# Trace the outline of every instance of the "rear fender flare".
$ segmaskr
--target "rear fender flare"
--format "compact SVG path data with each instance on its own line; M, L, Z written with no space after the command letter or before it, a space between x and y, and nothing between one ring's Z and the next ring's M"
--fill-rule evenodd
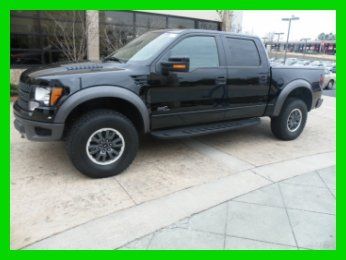
M280 113L285 101L292 91L293 91L298 88L305 88L309 90L312 97L312 87L310 83L305 80L299 79L300 80L295 80L289 83L283 88L278 97L274 106L273 116L279 116Z

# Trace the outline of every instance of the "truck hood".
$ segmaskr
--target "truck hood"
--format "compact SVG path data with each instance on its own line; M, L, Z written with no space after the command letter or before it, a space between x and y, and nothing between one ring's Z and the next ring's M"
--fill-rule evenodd
M26 82L31 79L31 80L49 78L57 76L65 76L77 74L93 73L103 71L117 71L124 70L124 64L113 62L104 62L98 61L100 62L91 62L71 63L55 64L48 66L42 66L34 68L31 68L23 72L20 79L22 82Z

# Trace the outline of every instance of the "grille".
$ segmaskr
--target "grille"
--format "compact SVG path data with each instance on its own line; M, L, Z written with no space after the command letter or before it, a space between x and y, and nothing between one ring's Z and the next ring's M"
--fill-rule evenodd
M31 89L30 85L22 82L20 82L19 87L19 92L18 105L23 109L28 110L28 104L30 99L30 95Z

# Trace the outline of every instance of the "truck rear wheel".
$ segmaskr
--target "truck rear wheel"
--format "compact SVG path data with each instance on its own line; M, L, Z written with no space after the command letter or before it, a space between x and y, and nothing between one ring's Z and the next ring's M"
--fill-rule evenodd
M136 129L128 118L121 114L115 111L102 109L92 111L80 117L72 126L67 136L66 146L69 157L76 168L85 175L92 178L101 178L113 176L119 174L129 166L135 157L138 149L138 134Z
M271 129L273 134L278 138L282 140L293 140L297 138L302 132L305 126L307 118L307 107L304 101L300 99L296 98L290 98L286 100L286 101L281 111L279 116L271 118Z

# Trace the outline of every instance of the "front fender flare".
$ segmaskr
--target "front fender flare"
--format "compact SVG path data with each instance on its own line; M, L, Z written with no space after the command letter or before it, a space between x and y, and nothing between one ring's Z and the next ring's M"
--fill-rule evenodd
M150 127L150 121L149 114L148 110L143 101L139 96L129 90L121 87L115 86L99 86L95 87L91 87L81 90L77 92L71 96L62 104L57 113L54 119L55 123L65 123L65 121L74 108L83 103L90 100L100 98L119 98L129 102L135 106L141 114L143 122L144 130L146 132L148 132Z
M305 88L309 90L311 94L311 96L313 96L312 93L313 93L311 84L305 80L301 79L297 79L299 80L295 80L287 84L282 90L277 98L276 102L275 103L273 112L273 116L279 116L280 113L284 103L291 92L298 88Z

